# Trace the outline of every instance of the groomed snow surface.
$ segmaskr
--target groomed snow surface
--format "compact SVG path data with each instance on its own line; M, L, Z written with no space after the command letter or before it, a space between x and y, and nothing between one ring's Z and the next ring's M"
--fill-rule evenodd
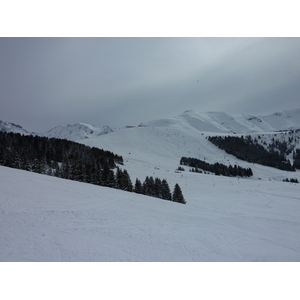
M120 262L124 261L147 262L181 262L270 261L295 262L300 260L300 185L280 182L231 178L186 172L185 176L173 172L171 176L177 176L173 181L179 182L188 203L184 205L127 192L37 174L1 166L0 199L0 261L25 261L29 262L68 261Z

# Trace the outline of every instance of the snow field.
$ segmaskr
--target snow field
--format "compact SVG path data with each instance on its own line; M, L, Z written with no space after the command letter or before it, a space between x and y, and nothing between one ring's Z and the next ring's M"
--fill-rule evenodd
M246 180L189 173L190 178L175 178L182 187L186 199L188 203L184 205L132 193L65 180L8 168L1 167L1 193L0 204L1 210L0 261L7 261L157 261L155 262L174 261L300 261L300 225L299 218L300 208L299 185L286 183ZM183 184L185 180L189 180L189 186Z

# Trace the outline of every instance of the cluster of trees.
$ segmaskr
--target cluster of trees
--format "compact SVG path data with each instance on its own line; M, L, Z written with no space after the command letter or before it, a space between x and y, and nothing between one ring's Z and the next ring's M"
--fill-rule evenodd
M277 140L274 138L272 138L272 142L268 145L268 150L272 153L276 151L282 156L284 156L284 157L292 152L293 148L293 147L290 143L290 146L285 140L283 141Z
M267 150L272 151L270 152L276 151L281 155L286 157L287 155L291 154L296 147L296 146L299 142L300 138L300 129L296 129L298 130L285 130L278 132L280 133L275 133L271 139L270 138L270 134L266 134L258 135L257 138L253 138L255 143L259 142L260 144L264 145ZM267 143L265 136L269 139L270 139L271 140Z
M192 172L197 172L201 173L202 171L200 170L203 170L215 173L215 175L232 176L248 177L253 176L253 172L252 172L251 168L243 168L239 166L227 166L221 163L210 164L206 162L199 159L193 158L182 157L180 161L181 166L182 165L186 165L194 168L191 169Z
M62 139L22 135L18 133L4 132L0 132L0 164L6 166L58 177L74 180L99 184L101 185L101 180L100 171L111 169L116 167L116 163L123 164L123 158L111 152L96 148L92 148L78 143Z
M256 163L288 171L295 171L295 166L291 165L290 161L286 157L285 155L275 150L271 147L269 151L259 144L257 140L253 140L251 136L249 135L244 138L243 136L239 137L233 136L228 136L224 137L220 136L208 137L208 140L214 144L221 149L225 150L228 154L232 154L238 158L252 163ZM283 143L282 145L282 149L286 149ZM274 147L279 143L275 143Z
M157 178L147 177L142 185L138 178L134 188L127 170L118 168L116 164L123 165L123 157L111 152L62 139L51 138L35 136L25 136L18 133L4 132L0 132L0 165L57 177L67 179L113 188L120 189L125 191L138 193L176 202L186 203L182 194L180 187L176 184L172 196L166 179L162 180Z
M134 192L162 199L180 203L185 204L186 204L186 202L182 193L180 186L176 183L172 195L168 184L168 183L165 178L162 180L158 178L155 178L155 180L152 176L148 177L148 175L143 183L138 179L136 179L134 190Z
M107 174L106 176L102 176L102 182L107 186L113 188L120 189L125 191L132 192L171 201L186 204L182 191L179 185L176 183L172 194L168 183L166 179L160 180L162 179L147 176L143 183L137 178L133 187L133 185L128 172L117 167L116 173L112 170L107 170L107 172L102 172Z
M298 183L299 183L298 179L297 178L293 178L289 179L287 178L282 181L284 182Z

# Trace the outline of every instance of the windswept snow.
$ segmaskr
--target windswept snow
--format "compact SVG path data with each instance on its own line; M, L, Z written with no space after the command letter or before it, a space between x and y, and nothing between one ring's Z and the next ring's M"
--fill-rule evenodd
M127 192L75 182L4 167L0 167L1 179L0 192L0 261L300 261L300 185L280 182L251 180L187 173L182 177L180 173L170 173L168 180L171 184L178 181L188 203L184 205Z

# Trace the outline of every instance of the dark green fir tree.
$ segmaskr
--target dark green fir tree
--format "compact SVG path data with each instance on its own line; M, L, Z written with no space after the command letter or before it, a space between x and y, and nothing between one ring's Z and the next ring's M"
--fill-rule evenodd
M172 197L172 201L174 202L183 203L181 204L186 204L186 202L182 193L180 186L176 183L174 189Z

